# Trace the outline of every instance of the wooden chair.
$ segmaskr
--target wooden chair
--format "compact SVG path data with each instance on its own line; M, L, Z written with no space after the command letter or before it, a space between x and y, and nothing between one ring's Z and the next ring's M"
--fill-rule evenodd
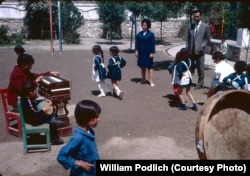
M6 124L6 129L9 134L12 134L16 136L20 137L22 136L22 132L21 125L20 116L18 112L15 112L8 109L7 100L7 93L8 89L6 88L2 89L0 89L0 90L2 101L4 112Z
M21 98L19 96L17 105L20 116L20 117L22 128L23 144L24 154L27 154L29 149L46 149L47 151L51 151L50 135L50 131L49 124L44 124L37 126L33 126L25 123L25 120L22 108L21 102ZM36 134L38 135L45 134L46 139L45 143L41 143L40 141L37 141L37 143L29 143L28 140L32 134Z

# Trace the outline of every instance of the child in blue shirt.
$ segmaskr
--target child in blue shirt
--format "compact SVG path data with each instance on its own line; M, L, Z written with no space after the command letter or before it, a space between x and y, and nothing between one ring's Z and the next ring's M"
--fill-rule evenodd
M96 127L99 121L99 116L101 112L101 107L97 103L90 100L83 100L78 102L75 109L75 118L78 125L75 129L69 142L63 147L61 149L58 154L57 159L60 164L66 169L71 169L70 176L96 176L96 160L100 159L95 139L95 134L92 128Z
M223 83L219 84L215 89L215 92L222 91L237 89L241 89L243 88L244 80L246 76L246 74L244 72L246 68L246 64L247 65L245 61L240 61L242 60L238 61L234 64L234 70L236 71L223 78Z
M110 48L110 52L111 58L109 58L109 62L107 68L108 66L109 72L108 70L107 78L111 79L111 83L113 87L114 91L113 95L119 99L122 100L122 99L124 92L121 90L120 89L118 85L118 80L119 82L122 78L122 74L121 69L122 68L126 65L126 60L117 54L119 54L119 49L117 46L113 46L111 47Z
M180 61L177 63L176 68L176 75L178 78L179 79L178 84L178 96L181 104L180 109L181 110L187 110L187 108L184 97L182 93L184 89L186 89L186 93L193 105L192 108L193 110L198 111L198 106L191 92L192 79L192 75L190 70L194 70L196 68L196 64L190 59L190 55L188 49L186 48L182 48L180 51Z
M100 93L97 97L105 97L106 95L104 91L104 90L101 85L103 85L107 87L111 92L111 95L113 91L111 86L110 85L106 83L105 78L106 80L106 69L104 63L104 59L103 50L102 50L100 45L95 45L92 47L92 51L94 55L93 59L92 72L92 80L96 82L98 86Z
M247 64L246 67L246 76L242 81L243 89L250 92L250 64Z

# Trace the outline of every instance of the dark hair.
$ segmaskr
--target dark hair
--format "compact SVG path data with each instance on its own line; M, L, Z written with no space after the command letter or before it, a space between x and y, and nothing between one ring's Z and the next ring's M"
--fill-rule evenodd
M174 63L175 61L175 65L179 63L181 60L181 55L179 50L176 54L175 59Z
M196 13L200 13L200 16L202 16L202 11L196 7L192 10L193 14Z
M21 45L16 45L14 49L15 52L20 54L24 54L25 50Z
M212 55L212 59L214 60L219 59L220 60L224 60L224 57L222 53L218 51L216 52Z
M250 75L250 63L246 65L245 69L248 75Z
M111 47L110 48L110 52L111 52L115 55L117 55L119 52L119 48L117 46L113 46Z
M144 23L146 23L148 29L152 28L151 27L151 21L148 19L144 19L141 21L141 25Z
M237 74L240 74L245 71L246 67L246 65L247 65L245 61L240 61L242 60L238 61L234 64L234 68Z
M103 52L103 50L102 50L100 45L94 45L92 48L92 52L97 55L98 54L100 53L102 58L104 57Z
M190 58L190 53L188 49L186 48L181 48L181 50L179 51L181 59L181 60L185 60Z
M91 100L83 100L79 102L78 102L75 108L75 115L76 123L80 125L83 125L90 121L92 119L99 115L101 112L101 107L95 102Z
M34 60L32 56L28 54L22 54L18 56L17 63L19 66L24 65L30 64L34 64Z
M26 81L28 82L24 82L22 85L21 93L21 97L27 97L29 94L29 92L34 91L37 87L37 86L34 82L30 81Z

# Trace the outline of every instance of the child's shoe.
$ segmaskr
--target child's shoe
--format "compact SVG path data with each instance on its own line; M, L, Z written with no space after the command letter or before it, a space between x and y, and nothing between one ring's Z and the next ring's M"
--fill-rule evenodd
M186 104L182 104L179 109L182 110L187 110L187 108Z
M98 97L105 97L106 96L105 93L100 93L100 94L96 96Z
M118 97L119 100L122 100L124 92L122 91L121 91Z
M198 107L197 103L194 103L192 108L194 111L198 111Z

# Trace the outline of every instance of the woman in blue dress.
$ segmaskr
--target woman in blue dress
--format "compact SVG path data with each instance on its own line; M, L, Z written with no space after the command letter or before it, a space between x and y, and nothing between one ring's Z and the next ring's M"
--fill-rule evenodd
M135 46L135 55L137 58L137 64L141 69L141 74L142 78L140 83L143 84L147 83L146 82L146 70L148 70L149 80L151 88L152 87L154 87L153 76L153 61L155 50L155 36L153 32L149 31L149 30L151 26L151 21L147 19L143 19L141 23L142 29L143 30L139 32L136 37Z

